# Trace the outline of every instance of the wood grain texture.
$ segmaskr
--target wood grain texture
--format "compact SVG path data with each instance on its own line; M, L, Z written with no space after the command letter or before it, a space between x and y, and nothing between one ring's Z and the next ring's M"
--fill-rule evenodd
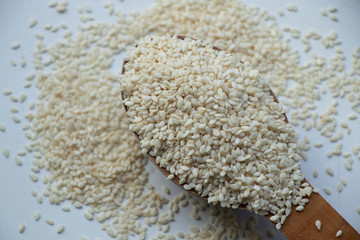
M299 212L294 209L297 207L293 205L291 213L287 218L285 222L282 226L281 231L289 240L329 240L333 239L354 240L360 240L360 234L319 194L317 193L312 193L303 211ZM170 175L170 172L158 165L154 156L149 155L149 157L153 163L166 177ZM183 189L183 185L179 183L179 178L175 176L172 181ZM320 231L316 228L315 223L316 220L320 220L322 224L321 230ZM207 197L202 197L193 189L188 191L196 196L207 200ZM338 230L342 230L344 232L340 238L335 237ZM279 102L271 88L269 93L273 96L275 102ZM125 72L125 65L128 61L124 61L122 71L123 75ZM284 122L289 123L287 117L284 112ZM178 39L184 40L186 36L177 36ZM242 205L238 208L246 209L246 205ZM219 51L221 50L213 45L214 49ZM268 219L273 215L264 216ZM122 100L125 97L122 91ZM128 107L124 105L126 112ZM308 182L305 178L304 182ZM138 134L136 133L137 137L139 138Z
M358 232L319 194L315 193L312 193L303 211L299 212L295 210L295 206L292 206L292 211L283 225L280 231L290 240L329 240L333 239L352 240L359 240L360 236ZM316 227L315 222L316 220L320 220L322 224L320 232ZM343 234L340 238L336 238L336 234L338 230L342 230ZM307 183L307 180L303 181Z

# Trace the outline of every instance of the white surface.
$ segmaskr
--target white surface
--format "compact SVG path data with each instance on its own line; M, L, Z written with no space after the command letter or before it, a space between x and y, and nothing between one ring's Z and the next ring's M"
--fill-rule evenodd
M82 236L87 236L90 240L99 237L106 239L112 239L100 229L100 224L94 221L88 221L83 216L83 210L79 210L72 207L71 212L65 213L57 206L50 205L45 197L43 204L39 205L34 197L30 193L31 188L41 192L44 187L41 182L37 183L31 182L28 176L31 171L31 155L27 154L23 159L24 165L19 168L13 160L17 152L23 149L27 141L20 127L26 122L23 117L28 110L28 106L31 101L36 99L36 88L24 89L25 76L32 71L32 52L36 42L34 37L35 33L44 33L47 43L51 43L62 36L63 31L53 33L44 30L44 26L49 23L56 24L63 22L76 32L78 21L76 7L87 4L92 7L96 21L113 21L112 17L108 16L100 1L83 1L70 2L68 10L65 14L59 14L52 8L48 8L48 1L30 1L24 0L12 1L0 0L0 7L0 113L0 123L6 124L6 133L0 132L0 151L5 147L10 148L10 158L6 159L0 154L0 240L15 239L78 239ZM298 6L298 13L288 12L285 7L287 1L248 0L244 2L267 10L275 15L279 26L288 26L295 27L303 31L313 29L323 34L329 33L333 29L337 31L343 43L340 47L344 50L347 63L351 62L351 54L354 48L360 46L360 16L360 0L338 1L333 0L311 1L291 1ZM316 187L322 188L327 185L332 191L332 196L322 195L356 230L360 232L360 216L356 211L356 207L360 205L360 178L358 173L360 169L360 161L355 158L352 171L346 171L343 166L344 159L340 157L325 158L327 151L333 148L334 144L328 144L317 131L306 132L300 128L295 128L302 137L306 135L314 142L321 140L326 145L319 149L312 147L308 154L309 161L302 163L302 169L307 179ZM202 222L196 222L187 215L192 209L188 208L176 216L176 221L171 223L171 233L179 231L189 232L188 227L192 225L201 225L207 222L206 213L202 214L203 218ZM351 152L352 146L360 143L359 115L356 121L349 121L352 132L350 136L344 135L343 144L343 152ZM116 6L121 6L121 10L125 12L136 10L141 10L151 5L153 1L127 0L123 3L113 1ZM164 183L172 189L172 196L181 191L178 187L171 183L165 181L164 177L149 165L151 172L150 177L159 192ZM337 15L339 19L338 24L320 14L320 8L326 8L331 5L339 8ZM10 102L9 98L2 94L4 89L11 89L16 97L25 92L28 96L24 104ZM351 108L344 102L340 102L338 119L346 120ZM329 56L334 54L334 50L324 50L320 43L312 42L313 50L321 55ZM10 106L16 106L20 111L18 115L23 121L19 124L12 123ZM348 183L340 195L335 189L340 177L344 177ZM265 219L259 218L256 228L264 230L272 226ZM327 176L324 169L328 165L332 166L335 173L334 177ZM299 40L291 41L291 45L302 53L302 45ZM325 98L317 104L320 110L324 109L331 98ZM33 28L28 28L28 21L34 17L38 19L37 25ZM114 64L114 72L118 73L122 62L120 57ZM57 224L65 224L65 231L61 234L56 233ZM36 210L41 211L41 218L39 222L34 221L33 215ZM238 210L241 219L246 219L253 214ZM156 235L157 229L155 227L148 232L148 240ZM21 46L18 50L12 50L10 45L14 42L20 42ZM22 56L25 58L27 65L24 69L19 66L19 61ZM26 228L24 234L19 234L18 229L21 224L25 224ZM55 226L50 226L45 223L45 219L51 219L55 220ZM18 61L18 67L12 67L10 63L10 57ZM314 179L311 172L315 168L319 171L319 177ZM285 17L279 17L276 13L278 9L283 9ZM310 58L310 54L301 54L302 62ZM276 239L284 239L278 231Z

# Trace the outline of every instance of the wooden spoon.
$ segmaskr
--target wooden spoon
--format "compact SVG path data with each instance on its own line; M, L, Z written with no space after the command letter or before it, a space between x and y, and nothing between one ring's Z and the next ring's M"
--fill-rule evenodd
M296 206L292 205L292 211L281 228L281 232L290 240L309 240L313 239L319 240L342 239L354 240L358 239L360 240L360 234L319 194L313 192L309 198L308 196L309 201L306 205L303 211L300 212L295 210ZM170 175L170 172L158 165L155 157L149 154L150 159L153 163L166 177ZM179 179L176 175L172 180L173 182L182 188L184 184L180 184ZM193 189L187 190L188 191L196 196L205 199L207 202L207 197L202 197ZM316 227L315 222L316 220L320 220L322 224L320 232ZM336 238L336 234L338 230L342 230L342 235L340 238ZM270 89L270 93L273 97L275 102L279 102L274 94ZM122 71L123 75L125 72L125 65L128 61L124 61ZM186 36L177 36L178 39L184 40ZM269 214L265 216L268 220L273 215ZM289 123L285 113L284 114L286 123ZM242 205L238 208L246 209L245 205ZM220 51L220 49L214 46L213 49ZM126 111L129 109L124 105ZM305 178L303 182L308 182ZM122 92L122 100L124 96ZM137 133L135 134L139 137Z

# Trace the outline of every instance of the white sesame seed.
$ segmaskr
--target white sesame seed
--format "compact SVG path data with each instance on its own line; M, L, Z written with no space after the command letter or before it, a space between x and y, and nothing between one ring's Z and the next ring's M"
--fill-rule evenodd
M47 220L45 222L49 225L54 225L55 224L53 220L49 219L45 219Z
M342 191L343 187L344 186L340 183L338 184L337 185L337 191L340 192Z
M298 206L297 208L296 206L296 211L303 211L304 209L304 207L302 206Z
M327 16L327 12L326 9L320 9L320 12L322 16Z
M357 118L356 114L350 114L349 116L348 114L348 119L351 120L356 120Z
M297 6L293 4L289 4L285 6L287 7L286 8L288 11L297 12Z
M6 130L6 128L4 124L0 123L0 130L1 132L5 132Z
M168 187L164 186L162 186L162 191L167 194L169 195L170 193L170 189Z
M29 26L31 28L35 26L37 23L37 19L35 18L31 18L29 21L28 27Z
M20 47L20 43L19 42L15 42L11 44L11 48L14 49L14 50L19 48Z
M17 62L13 59L10 59L10 64L14 67L18 66L17 65Z
M29 88L33 85L32 84L31 82L27 82L24 84L24 88Z
M70 207L66 205L62 205L64 206L61 206L61 209L66 212L69 212L70 211Z
M4 148L3 147L2 152L5 157L5 158L9 158L10 152L8 148Z
M331 190L329 188L325 187L324 186L323 190L325 194L330 195L331 195Z
M328 8L328 12L333 13L337 11L337 8L332 6L329 6Z
M313 177L316 178L318 177L318 172L315 168L313 171Z
M37 182L38 180L38 176L33 173L30 173L29 178L30 176L30 178L33 182Z
M338 230L336 234L336 236L337 238L341 236L342 234L342 230Z
M21 121L19 117L15 115L12 115L12 120L16 123L20 123L20 121Z
M63 232L65 228L64 225L63 226L62 224L58 226L57 229L57 233L59 233L59 234Z
M37 221L39 220L41 216L39 211L36 211L34 214L34 220Z
M330 14L329 17L332 21L337 22L338 22L338 19L336 15L332 14Z
M16 154L19 156L25 156L26 155L26 151L25 150L21 150Z
M320 220L316 220L315 223L316 228L320 231L321 229L321 221Z
M19 229L19 233L23 233L25 230L25 225L23 224L21 225L20 225Z
M8 89L5 89L3 92L4 95L7 96L11 95L12 93L12 91Z
M314 143L314 147L319 148L323 146L323 143L319 142L315 142L317 143Z
M326 170L326 172L329 176L333 176L334 174L334 173L333 169L329 166L327 166L325 170Z
M343 186L346 186L347 185L347 181L343 178L341 178L340 181Z
M25 78L26 78L26 80L30 81L34 79L35 77L35 73L30 73L28 74L27 74Z
M12 113L18 113L18 109L15 107L11 107L10 110Z
M48 5L51 9L52 8L56 7L58 3L56 2L58 1L50 1Z
M40 204L42 204L43 200L43 199L41 195L37 195L36 198L37 202Z
M23 69L26 65L26 62L24 58L21 58L20 61L20 65Z

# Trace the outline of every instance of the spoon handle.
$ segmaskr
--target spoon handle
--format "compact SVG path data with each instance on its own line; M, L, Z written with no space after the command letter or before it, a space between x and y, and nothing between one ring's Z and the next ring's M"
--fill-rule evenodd
M282 226L281 231L289 240L315 239L318 240L345 239L353 240L360 239L360 234L326 201L320 194L312 193L303 211L300 212L296 211L294 206L292 207L292 211ZM315 222L316 220L320 220L322 224L320 232L316 227ZM338 239L335 234L340 230L342 230L342 234Z

